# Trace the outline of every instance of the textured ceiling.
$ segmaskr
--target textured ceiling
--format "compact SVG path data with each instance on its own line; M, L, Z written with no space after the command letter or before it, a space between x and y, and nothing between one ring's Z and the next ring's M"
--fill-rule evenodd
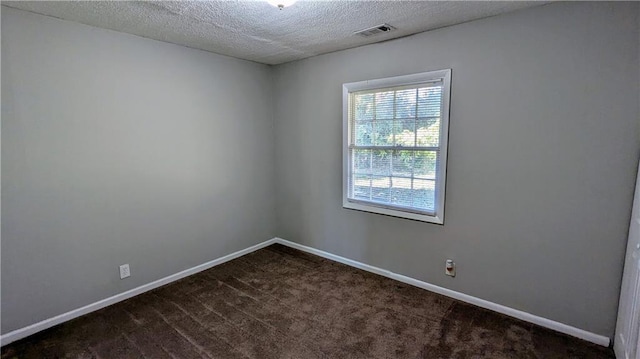
M262 1L2 1L3 5L103 28L119 31L267 64L277 64L408 35L429 30L546 3L529 1L518 2L414 1L315 1L301 0L282 11ZM353 32L387 22L398 30L365 38L353 34Z

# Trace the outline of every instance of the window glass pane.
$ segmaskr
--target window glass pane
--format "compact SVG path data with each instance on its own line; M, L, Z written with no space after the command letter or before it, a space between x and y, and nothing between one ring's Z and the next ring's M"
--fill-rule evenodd
M390 203L390 177L373 176L371 192L372 200L382 203Z
M394 133L395 145L398 146L411 147L415 146L415 120L399 120L394 122Z
M372 173L376 175L380 175L387 176L391 174L391 151L383 150L372 150Z
M438 153L435 151L414 151L414 167L413 169L414 177L418 178L422 178L435 179L436 177L437 163Z
M393 151L392 166L392 175L397 176L405 176L409 177L412 175L413 159L413 151Z
M367 120L373 120L374 112L374 106L373 102L374 98L374 94L368 93L370 94L358 94L354 96L355 118L356 121Z
M418 117L440 117L441 104L442 98L442 86L436 86L434 87L430 87L422 88L418 89Z
M404 119L415 118L416 114L416 93L417 89L410 89L406 90L396 91L396 119Z
M430 211L435 211L435 181L431 180L426 180L414 179L413 186L413 191L412 195L413 199L413 207L423 210Z
M357 199L365 200L369 200L371 187L370 188L371 180L371 175L353 175L352 180L352 188L353 192L352 194L352 198Z
M393 137L392 133L393 129L393 120L378 120L373 122L374 129L373 144L377 146L389 146L393 145Z
M375 114L377 119L393 119L394 111L394 91L388 91L386 92L379 92L375 94L376 109Z
M371 150L361 150L355 149L357 150L353 150L352 159L353 157L353 172L357 174L371 174Z
M354 141L355 145L362 146L368 146L374 144L372 143L373 127L371 122L356 122L354 128L355 130L353 135L354 137Z
M417 145L423 147L439 147L440 125L440 118L431 118L429 119L422 119L416 121L417 134Z
M412 180L409 178L401 178L391 177L392 184L391 193L391 203L402 206L411 207L412 203Z

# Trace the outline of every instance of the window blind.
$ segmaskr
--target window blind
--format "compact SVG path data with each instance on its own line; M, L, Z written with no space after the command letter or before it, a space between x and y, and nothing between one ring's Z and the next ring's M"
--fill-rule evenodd
M438 195L437 174L440 163L441 123L443 108L443 80L430 82L354 92L349 93L349 146L348 197L350 201L360 201L386 208L395 208L405 211L435 215Z

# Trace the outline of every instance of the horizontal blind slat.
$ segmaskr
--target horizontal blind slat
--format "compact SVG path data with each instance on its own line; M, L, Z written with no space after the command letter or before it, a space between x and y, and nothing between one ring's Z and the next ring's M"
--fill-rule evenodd
M433 151L437 152L440 151L440 147L429 147L407 146L375 146L349 145L349 149L369 150L392 151Z

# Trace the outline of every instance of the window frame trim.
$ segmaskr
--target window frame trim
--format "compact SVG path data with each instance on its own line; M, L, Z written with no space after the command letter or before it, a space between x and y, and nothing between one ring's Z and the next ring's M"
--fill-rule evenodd
M342 87L343 117L343 172L342 176L343 186L343 208L357 210L408 219L444 225L446 184L449 126L451 75L451 68L433 71L369 80L348 83L344 83ZM349 125L349 94L354 92L433 82L440 79L443 83L441 118L441 129L439 146L440 150L440 165L437 170L436 177L436 186L437 200L433 215L400 210L386 207L382 204L378 204L348 199L349 181L349 150L351 134L351 129Z

